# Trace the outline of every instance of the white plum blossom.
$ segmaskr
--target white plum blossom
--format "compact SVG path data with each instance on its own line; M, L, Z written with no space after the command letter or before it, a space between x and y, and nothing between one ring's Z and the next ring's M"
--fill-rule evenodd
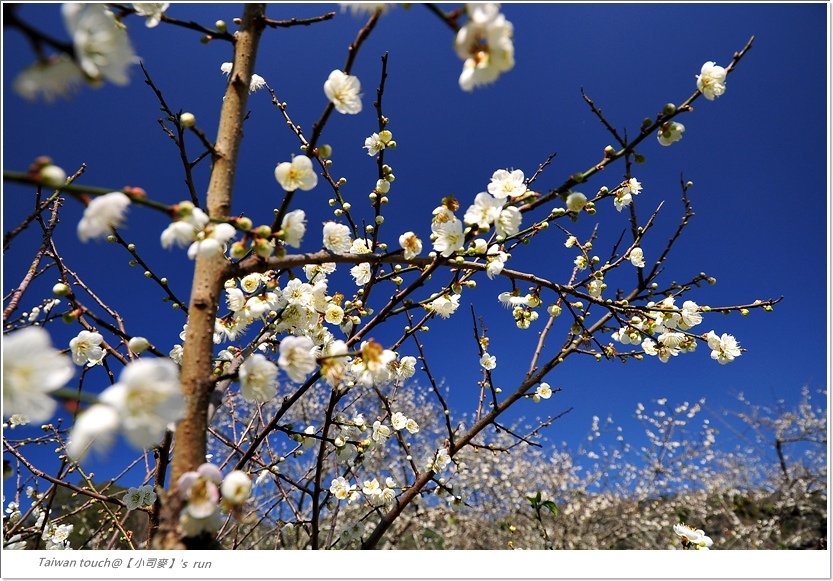
M197 256L205 257L209 257L224 253L227 242L235 236L236 232L235 228L231 224L225 223L219 223L217 224L207 224L201 231L196 233L196 239L189 247L187 254L190 259L196 259Z
M140 507L152 505L156 500L157 496L152 485L144 485L139 487L130 487L123 497L123 502L125 503L127 510L135 510Z
M151 28L155 27L159 24L164 13L169 8L169 3L132 3L132 5L138 15L146 17L146 27Z
M253 483L247 474L240 470L233 470L223 479L220 490L224 501L232 505L238 506L243 504L247 501L251 494Z
M579 213L586 206L588 201L586 196L582 193L578 192L571 192L567 197L565 202L568 210L572 212Z
M14 428L18 426L31 424L30 418L22 414L12 414L8 419L8 424L9 428Z
M13 83L13 90L26 100L33 101L41 97L49 104L59 97L66 97L72 94L84 80L83 72L68 54L53 55L46 60L38 60L18 74Z
M491 180L487 188L489 193L496 198L503 201L507 198L514 199L524 194L528 190L524 181L524 173L520 170L509 171L504 169L499 169L493 173Z
M169 224L160 236L161 245L166 249L172 246L186 247L193 243L197 238L197 234L210 222L208 215L200 209L195 207L191 202L180 202L176 207L178 219Z
M244 276L240 281L241 288L248 294L252 294L260 288L261 283L265 282L264 274L259 273L254 273Z
M664 146L668 146L680 140L685 130L685 126L680 123L671 121L662 125L658 131L657 138L659 143Z
M358 286L362 286L370 282L372 273L370 263L365 262L356 265L352 267L350 272Z
M54 413L56 403L48 394L63 387L74 376L74 368L71 359L52 347L49 333L40 327L30 327L4 335L2 345L3 375L3 417L9 417L18 414L28 417L31 422L39 423L47 421Z
M592 297L599 298L606 285L603 280L594 278L587 284L588 294Z
M283 235L283 241L285 245L295 248L300 248L303 237L306 231L306 216L303 210L299 209L286 213L282 221L281 228Z
M242 290L236 287L235 287L225 289L226 295L226 302L229 309L230 310L235 313L240 311L246 306L246 298Z
M109 449L112 445L119 427L120 420L118 410L108 405L97 404L92 406L77 417L70 434L70 439L66 448L69 458L80 461L91 451L104 452Z
M97 439L102 447L112 440L112 432L117 428L122 430L130 444L139 449L148 449L159 443L169 425L181 418L184 412L184 401L181 391L177 366L169 359L141 359L128 364L121 373L119 382L104 390L99 397L100 402L81 414L73 427L67 449L69 456L76 460L82 459Z
M680 315L681 317L679 326L684 330L686 330L699 324L702 322L702 315L699 310L700 308L695 302L690 300L684 302L682 308Z
M391 424L394 430L400 431L405 428L408 420L407 416L401 412L395 412L391 417Z
M495 231L498 236L508 237L517 234L522 220L522 215L519 209L514 206L508 206L501 211L495 223Z
M485 231L497 220L501 213L503 202L487 192L482 192L476 195L474 202L467 210L463 218L464 222L467 224L477 225L480 230Z
M651 356L656 356L663 363L667 363L672 356L677 357L680 351L679 348L668 346L658 342L648 336L642 340L641 347L645 353Z
M387 426L383 424L379 421L375 421L372 427L371 438L375 443L379 444L383 444L391 434L391 430Z
M712 349L711 358L722 365L732 362L737 357L741 356L741 350L736 339L733 335L725 333L718 337L712 330L706 334L706 338L709 348Z
M334 254L342 255L350 253L352 242L349 226L330 221L325 223L323 229L323 244L326 249Z
M357 488L355 484L351 485L347 479L341 476L332 480L329 490L338 500L343 500L348 499L353 491Z
M129 81L127 72L129 67L137 61L125 28L117 23L112 12L102 4L76 3L63 3L62 8L63 17L67 30L72 38L77 60L81 68L88 77L94 81L107 80L119 85L126 85Z
M548 383L544 382L537 386L535 394L538 398L543 399L549 399L552 395L552 391L551 387Z
M673 526L673 531L680 539L683 544L684 548L693 548L699 550L709 550L713 543L712 539L706 535L704 531L699 529L695 529L685 524L681 523Z
M630 250L628 255L630 261L632 265L638 268L645 268L644 255L643 250L639 247L635 247Z
M445 469L451 461L451 458L448 452L448 448L440 448L436 453L433 460L429 466L429 469L433 470L435 473L439 473L445 470Z
M380 134L375 132L366 138L364 144L363 148L367 150L369 156L374 156L384 150L386 146L386 142L381 138Z
M491 279L493 279L502 272L507 260L509 260L509 255L502 251L497 244L493 244L486 254L486 259L490 262L486 267L486 275Z
M289 336L282 338L279 349L280 355L278 364L283 371L287 373L291 380L296 383L301 383L306 379L307 375L313 372L316 367L315 347L312 341L309 337L299 337Z
M633 196L638 194L642 188L641 183L635 178L630 178L628 181L624 182L620 188L616 191L614 199L614 205L617 210L621 212L622 209L632 203Z
M274 398L277 392L277 379L278 369L276 365L261 354L253 354L246 358L239 368L239 376L241 387L240 394L246 401L255 402L266 402Z
M282 162L277 165L275 171L275 177L282 188L286 191L294 191L299 189L304 191L308 191L312 189L317 185L318 177L313 167L310 158L305 155L298 155L293 158L291 162Z
M464 67L459 79L459 86L465 91L472 91L475 87L493 83L502 73L514 68L513 25L499 11L499 4L466 4L469 21L459 30L455 39L455 49L459 57L464 60Z
M253 73L252 74L249 85L249 93L252 93L266 86L266 82L264 78L257 74ZM221 72L227 76L229 76L233 68L233 63L229 62L221 63Z
M356 76L346 74L342 71L337 69L331 72L327 80L324 84L324 91L326 96L333 104L338 112L344 114L356 114L362 111L361 94L361 84L359 80Z
M78 223L77 231L79 239L83 242L93 239L105 237L111 233L113 228L121 226L126 212L131 202L130 198L122 192L112 192L92 199L85 209L82 219Z
M484 352L480 359L480 364L483 369L488 370L492 370L496 368L496 356L491 355L487 352Z
M393 372L396 377L397 383L401 383L415 374L416 358L412 356L406 356L399 359L401 360L390 362L393 367Z
M102 347L103 337L99 333L83 330L74 338L70 341L69 345L74 363L82 366L86 364L91 367L101 363L106 353Z
M422 242L413 232L409 231L402 234L399 238L400 245L403 250L403 256L406 260L410 260L417 256L422 250Z
M433 247L435 251L440 253L444 257L448 257L464 247L465 237L463 231L463 223L455 217L452 221L439 224L435 227L432 227L433 233L437 236L433 243Z
M724 94L725 90L725 83L727 72L725 68L716 64L712 61L707 61L702 65L700 75L696 75L697 83L697 89L701 92L707 100L712 100Z
M460 296L457 294L439 296L429 303L429 309L443 318L448 318L458 309Z

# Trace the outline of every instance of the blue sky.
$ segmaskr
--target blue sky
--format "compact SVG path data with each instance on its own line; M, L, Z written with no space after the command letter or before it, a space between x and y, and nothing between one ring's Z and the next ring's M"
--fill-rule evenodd
M705 347L667 363L570 361L547 379L565 390L544 405L520 404L512 415L530 417L575 409L546 433L554 441L575 442L586 433L591 417L612 415L627 426L637 402L668 396L672 402L706 397L711 410L732 406L733 394L741 390L757 401L796 400L801 386L824 387L826 380L827 263L826 46L827 7L822 4L507 4L502 10L514 26L516 66L493 85L466 94L456 85L462 63L453 51L453 32L422 6L389 11L362 48L352 73L362 80L364 109L358 116L334 115L321 141L334 147L333 176L349 178L345 193L364 218L371 215L365 199L375 180L375 163L360 146L377 125L372 104L383 52L390 53L384 109L399 147L386 157L396 174L384 225L391 247L400 233L412 229L428 243L431 209L452 192L466 208L497 168L521 168L528 177L551 152L558 156L536 183L539 189L554 187L598 161L610 138L581 99L581 86L615 126L635 135L644 116L653 117L667 101L680 103L692 93L700 66L709 59L725 66L752 34L756 44L728 80L726 94L714 102L698 99L694 112L678 119L687 126L683 140L667 148L648 138L639 150L648 160L633 171L645 188L636 200L642 221L663 200L667 201L650 240L643 244L647 259L659 253L680 218L680 173L695 183L690 195L697 215L670 257L662 282L683 281L702 271L718 279L717 286L697 289L688 296L700 304L726 305L785 296L773 313L706 317L701 330L733 333L748 352L727 367L712 362ZM23 171L36 156L47 154L69 172L86 162L85 184L108 187L141 186L155 199L171 204L188 198L175 147L157 126L158 104L135 66L129 87L83 88L74 98L49 105L26 102L10 91L12 79L34 58L28 45L16 30L4 35L4 168ZM255 69L276 91L307 134L327 103L321 87L330 71L343 66L347 47L364 21L331 5L270 5L271 18L307 17L336 9L336 19L309 27L265 31ZM509 284L484 279L451 320L433 322L428 352L434 373L452 387L452 407L469 412L477 394L478 367L468 305L473 300L488 326L498 364L494 381L508 389L519 380L544 319L527 331L519 331L495 299ZM172 108L192 111L208 136L214 136L225 82L218 67L232 55L226 42L199 43L199 34L163 25L147 30L139 19L128 19L129 33L137 52ZM55 239L66 261L123 314L131 334L146 335L165 352L176 342L185 316L162 304L160 291L126 264L130 257L117 245L78 242L74 231L83 207L68 199ZM297 141L263 91L252 95L232 209L267 224L281 197L273 176L275 164L298 152ZM182 251L163 252L157 239L168 221L160 214L132 207L124 234L181 298L188 299L192 264ZM566 279L574 254L563 247L564 236L554 228L510 261L510 267ZM601 225L596 248L603 257L628 223L609 203L570 226L580 238ZM310 219L304 250L319 249L320 223L331 216L325 184L295 197ZM19 237L4 258L4 294L18 284L40 239L36 231ZM208 24L240 15L238 5L172 5L169 16ZM18 223L31 208L31 188L3 185L4 232ZM20 16L65 39L57 5L21 7ZM624 166L617 163L577 189L588 194L621 181ZM24 309L45 297L54 281L48 276L27 293ZM64 346L79 329L53 324L53 341ZM196 179L199 192L206 190L207 172L203 166Z

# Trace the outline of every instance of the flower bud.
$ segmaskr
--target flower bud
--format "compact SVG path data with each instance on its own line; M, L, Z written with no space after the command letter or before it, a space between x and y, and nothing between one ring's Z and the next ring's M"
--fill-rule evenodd
M379 140L384 143L386 144L391 141L392 137L392 132L388 130L384 130L379 133Z
M64 186L66 181L66 174L63 169L53 164L49 164L40 169L39 175L41 183L47 187L58 188Z
M227 25L225 21L221 20L216 20L215 25L216 29L221 32L226 32L227 30Z
M180 115L179 119L180 123L183 127L190 128L195 126L196 119L194 115L189 112L185 112Z
M71 295L71 290L69 286L63 283L57 283L52 287L52 292L55 296L64 297Z
M131 352L138 354L142 353L149 349L150 345L149 341L145 337L137 336L130 339L128 343L128 347Z
M270 238L272 235L272 231L270 226L266 225L262 225L255 228L253 232L255 236L262 238Z
M318 151L319 157L328 158L332 156L333 151L332 147L328 144L324 144L318 147Z
M241 230L246 231L251 230L253 224L250 218L244 216L238 218L236 222L237 227Z
M231 244L230 251L230 257L237 259L241 259L245 256L247 251L245 244L241 241L237 241Z
M663 110L663 114L666 115L670 115L674 114L677 110L676 105L673 103L668 103L664 106Z

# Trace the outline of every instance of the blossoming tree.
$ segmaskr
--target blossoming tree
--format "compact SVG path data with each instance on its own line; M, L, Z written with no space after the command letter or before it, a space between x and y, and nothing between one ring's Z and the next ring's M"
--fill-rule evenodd
M642 184L633 171L644 159L637 149L652 143L670 147L685 136L681 120L699 99L719 100L731 74L752 47L752 38L721 64L708 60L696 76L691 93L663 106L630 134L616 128L586 94L584 99L615 145L599 146L601 156L567 177L546 183L552 155L526 170L498 166L489 176L472 177L471 195L437 197L432 215L401 232L385 227L386 208L397 186L392 157L397 145L384 99L389 70L387 53L382 58L378 84L351 74L361 50L390 7L378 4L353 5L350 10L364 21L347 50L346 62L321 80L326 103L317 121L302 125L293 116L293 103L255 71L260 38L276 29L319 25L337 16L331 11L312 18L272 19L263 4L247 4L238 19L209 25L179 18L167 4L63 5L62 10L70 42L56 40L4 6L5 24L23 32L38 51L38 62L18 75L13 88L27 98L52 100L87 83L125 85L136 60L128 33L136 25L177 27L210 43L227 43L232 57L218 68L228 77L215 138L202 131L195 115L170 103L143 65L141 70L163 113L159 124L178 149L188 197L176 203L162 202L140 188L85 183L83 166L69 174L49 158L38 158L27 171L4 171L6 187L35 193L36 210L4 236L4 249L22 232L39 228L44 237L28 273L5 303L3 413L9 422L44 424L48 442L58 442L59 471L50 474L27 458L25 443L3 439L8 462L85 499L81 510L100 512L115 532L111 544L163 548L247 547L246 537L261 534L263 521L292 523L293 544L318 549L351 545L375 549L398 520L434 492L462 503L463 458L479 450L508 450L532 443L555 416L524 433L503 423L508 411L548 400L557 392L555 371L569 359L636 361L651 356L665 362L682 355L729 364L744 353L714 314L772 309L778 298L723 306L701 305L687 296L693 288L716 281L701 272L685 282L668 283L662 275L671 251L693 217L689 181L679 180L683 214L667 242L647 251L661 207L637 213ZM140 337L62 257L52 239L63 205L75 199L86 206L76 230L81 244L102 238L120 246L173 306L187 312L187 323L172 350L168 337ZM454 49L463 63L458 89L473 92L514 68L513 26L497 3L453 8L425 5L452 32ZM268 163L281 194L271 216L246 216L247 195L233 191L251 94L269 94L276 114L296 140L301 152L282 151ZM479 396L473 410L455 410L425 351L431 320L448 319L469 330L480 364ZM364 205L333 169L339 153L322 141L334 119L366 110L371 92L376 127L353 139L375 162L376 172ZM145 212L162 212L171 222L159 235L160 246L173 252L184 249L194 266L189 298L181 298L124 233ZM485 284L510 312L519 333L538 333L534 348L528 354L492 352L485 323L469 296ZM148 464L145 482L117 495L96 484L84 465L92 459L106 458L120 433ZM628 227L607 254L595 250L596 232L585 238L573 233L572 224L590 220L602 204L610 204ZM556 244L573 253L566 277L512 268L513 257ZM15 315L31 281L48 273L56 279L52 297L24 315ZM309 222L306 192L327 191L331 213L320 230ZM66 354L53 344L48 328L58 317L79 328ZM413 393L419 381L428 385L431 406L440 419L429 433ZM677 527L684 545L707 548L713 542L700 529ZM147 514L146 538L136 538L125 530L129 513ZM492 371L512 360L516 369L512 386L495 384ZM67 534L43 517L38 525L53 545L63 543ZM59 400L70 406L69 431L52 424ZM531 500L549 547L554 545L540 516L549 501L539 495ZM112 379L107 389L89 388L100 368ZM267 502L256 490L269 481L279 493ZM604 169L619 163L622 175L608 182ZM197 186L199 171L209 173L205 192ZM229 527L237 527L244 540L229 540Z

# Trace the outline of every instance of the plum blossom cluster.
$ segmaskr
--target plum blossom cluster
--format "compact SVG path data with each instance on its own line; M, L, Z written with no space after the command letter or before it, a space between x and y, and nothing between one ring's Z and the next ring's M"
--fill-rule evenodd
M613 340L626 345L640 345L645 354L656 357L664 363L683 352L693 352L696 348L698 339L706 341L712 350L711 358L722 364L730 363L742 353L734 336L727 334L718 336L712 331L701 337L689 332L691 328L702 323L702 311L709 311L708 307L701 307L693 301L685 301L681 307L676 307L674 297L668 297L658 303L650 302L646 304L647 311L632 317L626 326L619 328L612 336Z
M470 4L465 5L469 20L459 30L455 39L455 49L459 57L464 61L463 70L459 78L459 86L465 91L471 91L476 87L491 84L503 73L511 70L514 66L513 26L500 11L500 3Z
M206 213L189 202L185 201L173 206L173 212L176 219L161 233L161 244L165 249L175 246L183 247L188 246L187 256L192 260L199 256L209 257L224 253L227 242L235 236L236 230L230 223L212 223Z
M512 310L512 315L518 328L523 330L527 329L539 318L539 314L535 309L541 305L542 301L536 292L532 292L522 295L516 291L514 292L503 292L498 295L498 301L504 306Z
M176 489L182 500L186 503L180 514L179 526L186 537L194 537L206 532L216 532L223 523L222 509L238 519L242 517L242 508L251 495L253 484L246 472L235 470L223 477L219 467L210 463L204 463L194 471L184 473L177 482Z
M138 487L130 487L123 497L123 501L128 511L152 505L156 501L157 497L156 493L151 485L145 485Z

